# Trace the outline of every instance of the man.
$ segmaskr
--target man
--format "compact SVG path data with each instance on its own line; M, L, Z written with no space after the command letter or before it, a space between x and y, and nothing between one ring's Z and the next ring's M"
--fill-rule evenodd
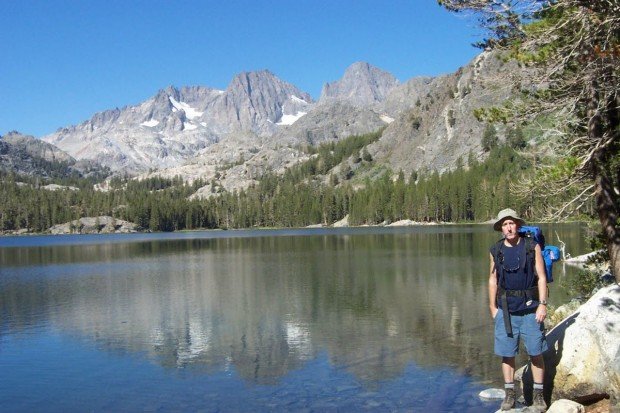
M502 357L502 369L506 395L501 406L501 410L511 410L515 405L514 373L515 369L515 357L518 352L520 339L522 338L531 361L531 367L534 383L533 406L541 411L547 410L543 395L544 362L542 354L547 348L543 323L547 313L546 308L547 286L544 263L540 246L532 240L518 235L519 228L526 223L511 208L500 211L493 226L494 230L502 232L504 238L492 246L490 251L489 302L491 314L495 321L495 353Z

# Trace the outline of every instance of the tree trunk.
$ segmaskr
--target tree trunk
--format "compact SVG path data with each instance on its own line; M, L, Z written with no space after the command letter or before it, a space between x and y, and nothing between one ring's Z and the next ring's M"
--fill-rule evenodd
M611 148L599 148L593 155L591 162L591 169L595 182L595 202L609 254L612 272L618 284L620 282L620 230L618 226L619 210L618 201L613 182L616 172L608 170L611 163L612 152L616 150L616 145L611 145ZM606 110L601 113L599 106L599 96L597 83L594 79L591 83L591 91L587 107L588 123L588 136L591 142L601 142L604 138L604 130L611 130L613 134L617 123L614 106L616 99L610 97Z
M616 282L620 284L620 232L616 224L618 220L617 205L614 205L613 189L608 178L601 173L596 179L595 186L596 190L595 194L596 202L596 206L604 234L607 242L607 246L610 258L612 274L615 276Z

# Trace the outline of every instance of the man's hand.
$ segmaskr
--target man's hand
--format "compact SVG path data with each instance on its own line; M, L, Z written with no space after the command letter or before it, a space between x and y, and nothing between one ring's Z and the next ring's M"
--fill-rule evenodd
M500 310L496 307L490 307L490 310L492 318L494 319L497 314L497 312Z
M541 304L539 305L538 306L536 312L536 320L538 323L542 323L544 320L547 314L547 312L546 305Z

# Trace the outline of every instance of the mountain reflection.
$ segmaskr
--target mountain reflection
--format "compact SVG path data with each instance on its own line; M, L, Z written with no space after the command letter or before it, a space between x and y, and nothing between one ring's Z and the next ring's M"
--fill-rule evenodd
M370 382L399 376L409 362L425 367L446 366L464 371L484 380L496 375L497 362L492 355L491 329L486 299L486 248L494 238L489 232L437 233L412 231L393 234L337 235L173 240L132 243L0 249L0 308L2 315L0 334L10 334L33 328L54 328L110 351L143 355L169 369L186 368L209 372L234 369L245 381L272 384L324 351L334 365Z

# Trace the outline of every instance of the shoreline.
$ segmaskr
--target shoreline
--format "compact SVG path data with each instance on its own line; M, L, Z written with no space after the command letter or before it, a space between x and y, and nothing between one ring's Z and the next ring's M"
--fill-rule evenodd
M206 228L184 229L173 231L163 231L139 230L128 232L79 232L53 233L49 231L39 232L31 232L24 229L9 231L0 231L0 238L5 237L19 237L55 235L102 235L127 233L158 234L166 234L200 232L213 231L213 232L224 231L272 230L291 230L314 229L369 228L396 228L436 226L484 225L491 225L493 221L475 222L414 221L406 219L391 223L383 222L378 224L344 225L339 225L340 220L328 225L324 224L313 224L302 227L259 227L237 228ZM535 222L531 224L585 224L585 221L563 221L561 222ZM576 264L575 257L569 259Z

